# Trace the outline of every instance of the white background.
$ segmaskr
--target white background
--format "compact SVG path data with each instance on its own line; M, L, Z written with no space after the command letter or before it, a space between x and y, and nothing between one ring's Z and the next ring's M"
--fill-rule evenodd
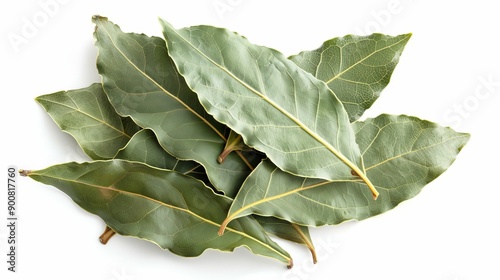
M375 116L383 112L414 115L472 134L472 138L449 170L423 190L420 195L385 214L362 222L353 222L310 230L319 254L319 264L312 266L308 252L301 246L279 241L294 257L295 267L290 271L277 261L253 255L241 247L231 254L211 250L196 258L182 258L141 240L116 236L105 247L96 240L105 226L100 219L80 209L66 195L53 188L22 177L19 188L18 273L7 273L5 260L6 248L6 186L0 188L0 252L0 279L91 279L98 280L167 279L317 279L325 278L343 280L368 279L418 279L435 280L500 279L500 223L499 212L500 184L498 180L500 80L499 11L493 1L408 1L401 0L339 1L184 0L180 1L87 1L62 0L47 9L42 6L50 0L25 0L21 1L4 1L0 4L1 84L1 169L12 163L22 168L39 169L61 162L86 159L72 138L59 130L49 117L34 100L36 96L61 90L85 87L100 80L95 67L96 50L93 44L91 16L99 13L120 25L124 31L162 36L156 17L161 16L177 27L204 24L226 27L246 36L251 42L275 48L288 55L319 47L326 39L351 33L368 34L377 31L393 35L413 32L390 84L367 115ZM33 23L35 29L25 30Z

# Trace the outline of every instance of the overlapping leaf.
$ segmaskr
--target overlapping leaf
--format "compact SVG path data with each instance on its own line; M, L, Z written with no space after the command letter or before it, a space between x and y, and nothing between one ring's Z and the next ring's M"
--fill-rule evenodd
M195 94L188 88L183 79L178 73L168 55L164 39L156 37L149 37L143 34L123 33L119 27L110 22L105 18L97 16L93 19L96 25L96 30L94 34L99 52L97 63L98 68L103 80L103 86L112 104L120 115L129 116L140 126L154 131L160 144L169 153L180 160L193 160L203 165L213 185L230 196L234 196L243 181L250 171L250 163L239 153L232 153L222 165L217 162L217 157L225 147L226 133L226 127L216 121L204 111Z
M334 38L327 41L319 48L312 51L304 51L288 58L298 66L326 83L339 99L345 108L351 122L357 120L375 101L379 97L382 90L386 87L403 51L406 44L410 38L412 34L404 34L395 37L381 34L374 34L367 36L348 35L344 37ZM221 158L236 149L227 145Z
M72 135L88 156L93 159L108 159L113 158L119 149L125 146L132 136L139 128L128 118L121 118L114 110L103 91L101 84L95 83L88 87L80 89L67 91L62 91L37 97L36 100L47 112L61 129Z
M410 38L412 34L405 34L397 36L391 36L380 34L374 34L367 36L348 35L344 37L336 38L327 41L318 49L311 51L305 51L289 58L300 67L326 83L344 105L351 121L358 119L363 113L367 109L372 105L389 82L403 49Z
M204 171L199 164L193 161L182 161L167 153L159 144L153 132L147 129L143 129L135 134L130 140L125 147L120 150L115 157L117 159L121 159L146 163L152 166L164 169L173 170L183 174L194 176L199 175L203 176Z
M469 134L458 133L449 128L441 127L436 124L413 117L405 116L382 115L376 118L352 124L364 159L367 175L381 192L380 198L375 201L371 199L371 195L362 185L361 180L330 182L322 180L301 178L283 172L269 161L262 162L247 179L234 201L224 225L233 219L251 214L273 216L303 225L318 226L329 224L337 224L350 219L361 220L388 211L403 201L411 198L420 192L423 187L444 172L452 163L459 152L469 139Z
M215 194L200 181L173 171L158 169L143 164L117 160L86 163L68 163L54 166L38 171L23 171L23 173L40 182L54 186L64 192L84 209L101 217L112 230L120 234L148 240L179 255L186 256L197 256L207 249L212 248L231 252L235 247L245 246L254 253L276 259L291 266L292 261L289 255L266 235L259 223L250 217L242 219L230 227L226 235L220 236L216 233L230 205L231 200Z
M248 247L254 253L274 258L291 266L291 257L267 236L266 232L288 240L307 245L317 262L307 226L334 224L353 219L361 220L384 212L419 193L422 188L445 171L468 140L469 136L414 117L385 115L352 124L377 98L388 82L411 33L394 37L378 34L362 37L350 35L327 41L317 50L303 52L288 59L275 50L250 44L244 37L226 30L209 26L198 26L175 30L166 21L161 22L167 42L160 38L124 32L105 18L95 15L96 30L94 34L99 52L97 65L104 84L93 84L88 88L39 96L37 100L61 128L72 135L92 159L115 159L82 164L70 163L50 167L44 170L21 172L41 182L53 185L69 195L81 207L101 217L108 226L102 236L104 243L116 232L148 240L181 256L197 256L209 248L231 251L240 246ZM228 196L217 195L209 188L212 184ZM381 199L373 201L378 194L375 185L382 193ZM250 172L265 155L269 157Z
M325 84L300 68L277 51L261 46L252 45L243 37L230 31L209 26L196 26L176 30L167 22L161 21L169 52L179 71L183 75L191 89L196 92L204 108L219 121L227 125L243 137L246 144L265 153L275 164L285 171L302 176L331 180L352 178L351 171L364 180L376 197L377 193L364 173L360 153L346 113L341 103Z
M166 169L175 170L179 172L205 181L206 175L196 162L188 161L180 161L165 152L158 143L153 133L148 130L143 130L136 133L125 147L119 152L115 158L145 163L155 167ZM281 238L305 245L309 248L313 256L313 260L316 261L315 252L307 227L297 226L285 221L274 218L260 217L255 217L265 231ZM104 235L110 231L107 229Z

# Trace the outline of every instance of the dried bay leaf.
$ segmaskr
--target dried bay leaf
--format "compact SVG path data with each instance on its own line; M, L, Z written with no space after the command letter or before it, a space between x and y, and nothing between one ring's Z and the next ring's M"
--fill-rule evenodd
M440 126L434 123L403 115L381 115L375 118L353 123L353 127L364 158L367 174L382 194L377 201L371 200L371 193L364 188L361 180L349 180L333 182L322 180L297 177L282 171L270 161L264 161L248 177L234 201L224 225L237 218L252 214L277 217L300 225L317 226L336 224L349 220L362 220L392 209L400 203L417 195L423 187L443 173L453 162L470 137L468 134L455 132L450 128Z
M253 166L241 153L234 153L228 156L223 164L217 163L217 157L224 148L226 141L226 127L213 119L203 108L199 102L197 96L191 91L177 71L168 55L164 39L156 37L150 37L143 34L125 33L117 26L103 17L96 16L92 19L97 26L94 34L99 52L97 63L98 71L102 77L104 89L117 112L123 116L129 116L140 126L154 131L161 146L171 155L181 160L193 160L201 164L205 169L210 180L215 187L229 196L234 196Z
M205 181L206 174L198 167L199 165L191 161L181 161L173 157L164 151L158 143L153 133L149 130L145 129L135 134L127 145L117 154L116 158L132 161L137 161L148 164L152 166L167 169L175 170L179 172ZM254 218L259 222L266 232L284 239L297 243L305 245L310 250L313 257L313 262L316 262L316 253L307 227L298 226L285 221L273 218L255 216ZM100 238L101 242L105 244L112 235L111 229L107 228Z
M37 97L36 100L47 112L61 129L73 136L86 154L93 159L109 159L114 157L118 150L125 146L135 132L140 129L131 119L120 117L114 110L107 98L100 83L96 83L86 88L66 91L62 91Z
M362 178L376 198L378 194L363 170L361 156L347 115L341 103L324 82L318 80L300 68L277 51L261 46L251 44L243 37L231 31L210 26L194 26L177 30L164 20L160 20L168 47L169 54L189 86L196 93L207 112L242 136L247 145L265 153L278 166L285 171L299 176L319 178L330 180L345 179L352 179L351 171Z
M200 181L173 171L159 169L140 163L121 160L110 160L85 163L68 163L54 166L38 171L19 171L37 181L54 186L67 194L82 208L101 217L112 230L122 235L132 236L150 241L165 249L182 256L192 257L197 256L207 249L211 248L223 251L231 251L240 246L246 247L254 253L276 259L291 267L293 263L291 257L277 244L269 238L257 221L251 217L245 218L228 228L228 234L219 237L217 231L231 203L230 199L216 194Z
M366 36L349 35L328 40L318 49L311 51L304 51L289 58L301 68L310 73L320 80L325 82L341 101L349 116L351 122L357 120L376 100L380 95L381 91L386 87L397 64L406 44L410 38L412 34L405 34L397 36L391 36L378 33Z

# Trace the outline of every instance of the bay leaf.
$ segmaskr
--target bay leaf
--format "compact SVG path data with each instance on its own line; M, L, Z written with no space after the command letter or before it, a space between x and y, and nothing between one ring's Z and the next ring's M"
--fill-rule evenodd
M115 109L121 116L129 116L140 126L154 131L161 146L171 155L181 160L193 160L201 164L205 169L210 180L215 187L229 196L234 196L253 166L239 151L228 156L223 164L217 163L217 157L224 148L228 134L227 127L219 123L207 114L199 102L197 96L191 91L177 71L167 52L165 40L157 37L150 37L143 34L125 33L117 26L104 17L96 16L92 19L97 26L94 34L99 51L97 66L103 81L103 87Z
M309 51L304 51L288 58L304 70L310 73L320 80L325 82L342 103L349 117L350 122L357 120L376 100L387 85L403 51L406 44L410 38L412 34L404 34L397 36L391 36L377 33L367 36L350 35L334 38L324 42L322 46L315 50ZM222 162L225 155L234 150L229 144L233 142L229 141L220 158Z
M200 255L207 249L211 248L223 251L231 251L243 245L256 254L274 258L292 267L292 260L286 251L269 238L257 221L251 217L243 218L229 227L227 235L219 236L217 231L231 203L230 199L214 193L200 181L177 172L155 168L141 163L121 160L110 160L82 163L68 163L57 165L38 171L19 171L24 175L42 183L54 186L68 195L82 208L102 218L111 230L119 234L147 240L178 255L192 257Z
M93 159L109 159L114 157L118 150L125 146L133 134L140 129L130 118L120 117L108 101L107 97L99 83L95 83L88 87L80 89L65 91L60 91L55 93L39 96L35 99L47 112L58 126L73 137L88 156Z
M191 176L206 182L206 175L202 167L194 161L181 161L173 157L163 150L157 141L153 132L147 129L145 129L136 133L125 147L120 150L115 158L124 160L141 162L156 167L178 171L180 173ZM316 262L316 257L315 250L310 237L307 227L296 226L288 222L274 218L269 218L254 216L266 232L287 240L297 243L303 244L309 248L313 256L313 261ZM113 231L107 226L103 233L99 238L104 245L113 235ZM227 139L235 139L234 135Z
M169 154L161 147L152 131L148 129L143 129L134 134L126 146L119 150L114 159L120 159L139 162L163 169L173 170L183 174L188 175L203 181L206 185L209 183L203 168L197 163L193 161L181 161ZM100 242L105 245L113 236L115 232L107 226L99 238Z
M434 123L403 115L383 115L374 118L352 123L363 157L367 174L381 193L380 199L375 201L371 199L371 193L363 188L361 179L332 182L323 180L302 178L283 172L270 161L263 161L247 179L235 199L221 230L232 220L251 214L276 217L298 224L310 226L317 226L337 224L349 220L362 220L387 211L418 194L422 188L439 176L451 165L460 151L468 141L469 134L456 132L450 128L440 126Z
M310 51L304 51L288 58L300 67L328 85L342 103L348 114L351 122L357 120L375 101L379 97L381 92L387 85L403 51L406 44L410 38L412 34L404 34L397 36L391 36L378 33L366 36L349 35L328 40L320 48Z
M144 129L133 135L133 136L127 144L126 146L119 150L114 159L121 159L131 161L136 161L148 164L149 165L163 169L173 170L186 175L190 175L194 177L200 176L204 176L204 171L199 164L193 161L183 161L174 157L165 151L158 142L154 133L148 129Z
M295 175L333 180L353 178L351 171L364 180L376 198L378 193L364 173L362 165L361 155L346 113L341 103L326 84L306 72L275 50L249 43L247 39L231 31L210 26L194 26L177 30L164 20L160 20L167 43L169 54L189 86L198 96L205 109L219 121L223 123L242 136L245 143L249 146L265 153L280 169Z

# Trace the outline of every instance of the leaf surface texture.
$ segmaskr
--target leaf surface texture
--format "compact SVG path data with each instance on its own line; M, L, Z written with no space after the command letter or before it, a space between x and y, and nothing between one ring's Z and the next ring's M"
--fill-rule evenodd
M246 159L238 153L231 153L223 164L217 163L217 158L225 146L227 128L208 115L200 104L196 95L191 91L177 71L167 52L165 41L157 37L149 37L143 34L125 33L116 25L102 17L94 17L96 45L99 50L97 65L103 80L103 86L111 102L119 114L123 116L129 116L143 128L148 128L154 131L160 144L168 153L181 160L193 160L203 165L207 172L209 178L215 187L230 196L234 196L251 169Z
M235 199L225 222L251 214L277 217L300 225L316 226L336 224L349 220L362 220L392 209L400 203L417 195L423 187L443 173L452 163L469 138L468 134L455 132L450 128L442 127L434 123L403 115L381 115L376 118L353 123L353 127L363 155L367 174L381 194L379 199L374 201L367 189L363 188L361 180L351 180L332 182L322 180L302 178L283 172L270 161L263 161L247 179Z
M386 87L397 64L406 44L410 38L412 34L405 34L397 36L391 36L380 34L374 34L367 36L349 35L328 40L318 49L311 51L305 51L289 58L294 63L320 80L325 82L343 104L349 116L351 122L357 120L376 100L380 95L381 91Z
M306 72L275 50L251 44L243 37L235 33L224 29L207 26L196 26L176 30L166 21L161 21L169 52L179 71L184 77L190 88L197 93L202 104L210 114L242 136L247 145L263 152L278 166L284 171L301 176L327 179L352 178L351 169L370 185L362 170L361 155L346 113L341 103L325 84Z
M66 91L62 91L37 97L36 100L47 112L60 128L74 137L85 153L92 159L109 159L114 157L118 150L125 146L135 132L140 129L131 119L120 117L115 111L109 102L102 88L101 84L96 83L86 88Z
M167 249L176 254L190 257L197 256L207 249L212 248L224 251L233 251L236 247L245 246L254 253L274 258L291 266L292 262L288 254L268 237L257 221L250 217L243 219L231 227L228 235L220 236L216 232L231 202L228 198L215 194L200 181L176 172L154 168L147 165L120 160L111 160L88 163L68 163L54 166L38 171L31 171L28 175L37 181L54 186L67 194L82 208L101 217L112 230L122 235L138 237L155 243L163 249Z

